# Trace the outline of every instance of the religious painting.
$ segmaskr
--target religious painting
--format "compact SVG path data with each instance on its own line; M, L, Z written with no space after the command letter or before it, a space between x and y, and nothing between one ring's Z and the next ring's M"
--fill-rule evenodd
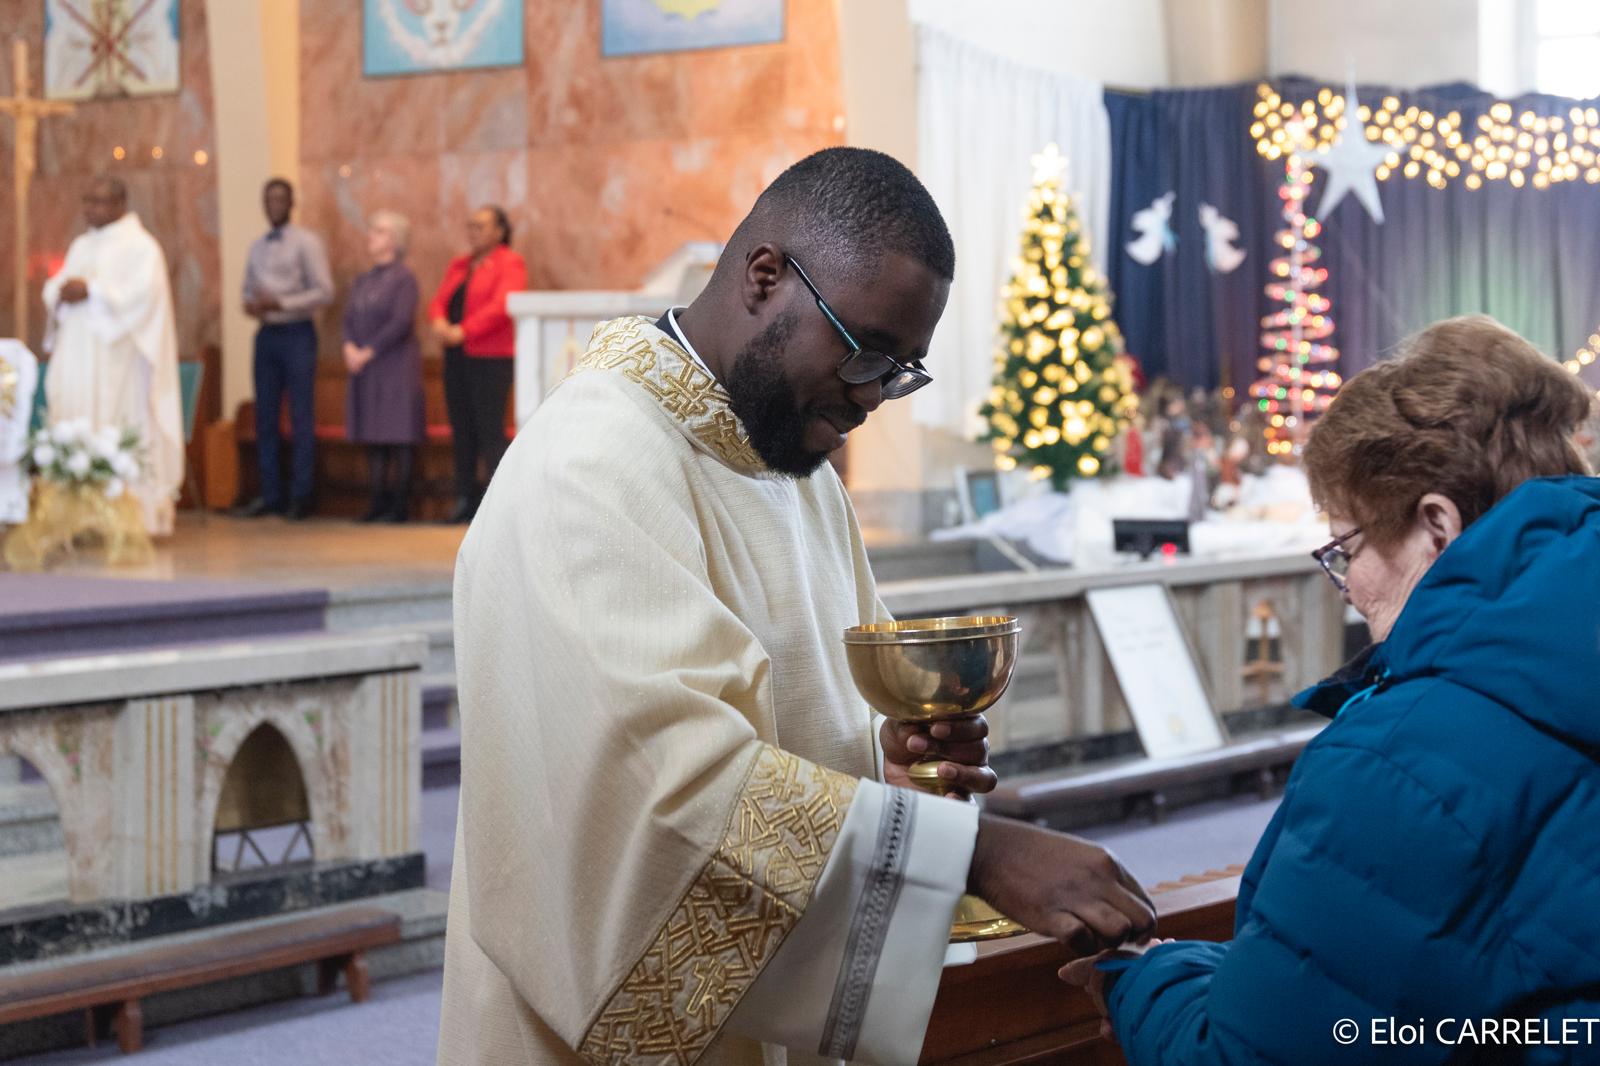
M44 81L46 98L78 101L169 94L179 91L180 0L45 0Z
M605 57L778 42L784 38L784 0L602 0L602 51Z
M363 49L363 73L367 76L401 75L522 65L524 58L523 28L524 0L364 0Z

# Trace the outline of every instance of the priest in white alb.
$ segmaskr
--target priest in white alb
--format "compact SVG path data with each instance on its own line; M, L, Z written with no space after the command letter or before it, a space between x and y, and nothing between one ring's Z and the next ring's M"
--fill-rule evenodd
M920 361L944 306L955 264L951 239L935 204L910 172L885 154L832 148L797 162L767 189L731 239L706 290L690 308L601 324L574 371L540 406L501 464L458 555L454 607L462 738L462 778L438 1059L445 1064L915 1062L920 1052L959 895L970 889L1022 924L1088 952L1146 934L1154 922L1148 899L1109 853L1082 840L980 813L964 797L993 787L982 718L924 728L878 725L851 682L841 638L847 626L885 619L849 499L826 457L876 408L930 380ZM906 767L933 752L956 800L908 789Z
M183 479L184 447L174 319L165 257L158 242L127 207L126 189L120 180L104 177L95 180L84 200L84 215L90 229L72 241L61 269L46 282L42 295L50 316L45 345L50 354L44 382L50 423L83 419L94 429L136 430L140 437L143 470L129 487L142 503L147 531L160 536L172 533L176 498Z

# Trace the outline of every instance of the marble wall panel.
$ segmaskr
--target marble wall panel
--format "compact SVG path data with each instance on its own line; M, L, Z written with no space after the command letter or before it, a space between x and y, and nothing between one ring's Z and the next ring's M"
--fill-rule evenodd
M520 69L369 79L360 77L360 5L301 0L302 221L325 232L340 294L365 266L361 219L380 206L399 210L414 224L409 260L427 299L451 257L465 251L464 220L473 207L492 200L509 209L517 232L514 245L528 260L530 287L542 289L629 289L687 240L725 240L767 182L793 161L821 147L841 143L843 126L837 18L833 0L789 0L786 40L780 44L608 59L600 57L600 0L527 0L525 63ZM322 334L325 358L336 352L337 306Z

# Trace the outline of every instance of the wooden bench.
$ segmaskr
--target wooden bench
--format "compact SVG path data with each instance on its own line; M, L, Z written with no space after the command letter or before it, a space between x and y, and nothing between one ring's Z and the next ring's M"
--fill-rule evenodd
M400 941L400 919L394 912L374 907L351 907L267 924L258 927L179 943L158 944L109 957L43 968L29 973L0 977L0 1025L83 1009L89 1046L94 1047L97 1034L97 1008L114 1008L113 1025L122 1053L139 1051L144 1040L140 999L159 993L307 963L318 963L318 995L332 993L342 970L353 1002L363 1002L369 994L369 981L365 951Z
M1248 778L1267 796L1275 786L1277 770L1290 767L1325 723L1242 737L1214 750L1160 760L1141 757L1006 778L985 799L986 808L1000 815L1043 823L1075 806L1108 801L1143 802L1157 822L1166 810L1166 794L1178 788L1226 778Z
M329 517L348 517L361 514L368 506L369 483L365 447L350 443L345 422L349 377L339 360L325 357L318 364L314 395L314 432L317 439L315 485L318 515ZM443 388L442 360L426 356L422 363L426 439L416 448L411 497L411 518L424 521L442 519L454 504L453 447ZM251 498L259 492L254 402L247 400L238 406L231 421L218 421L207 447L218 453L210 457L204 494L210 507L224 508ZM280 414L280 430L286 449L291 430L287 402ZM507 438L516 434L512 403L507 404ZM283 470L289 470L286 450Z

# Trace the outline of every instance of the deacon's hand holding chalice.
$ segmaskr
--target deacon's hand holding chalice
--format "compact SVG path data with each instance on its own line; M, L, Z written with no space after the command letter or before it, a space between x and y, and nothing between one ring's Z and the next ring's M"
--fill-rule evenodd
M982 715L1007 689L1017 657L1020 627L1016 618L996 615L905 620L852 627L843 634L853 680L868 704L888 719L881 730L887 783L964 799L993 789L997 778L988 767L987 721ZM1012 820L985 815L981 818L969 878L969 893L957 908L950 938L958 942L1002 938L1032 930L1058 939L1085 954L1148 936L1154 924L1153 908L1135 879L1109 852L1087 841Z

